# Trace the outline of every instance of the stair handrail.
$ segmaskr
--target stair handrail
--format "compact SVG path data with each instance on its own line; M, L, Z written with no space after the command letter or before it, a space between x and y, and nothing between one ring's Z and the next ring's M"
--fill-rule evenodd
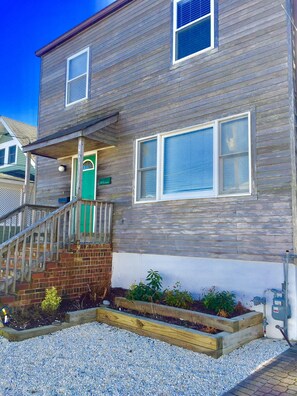
M77 202L78 200L79 199L75 198L74 199L50 213L30 226L21 231L20 232L1 244L0 245L0 250L1 250L6 247L5 246L10 244L12 243L23 236L29 233L39 226L46 222L47 221L52 217L66 209L70 206Z
M51 210L57 209L57 206L46 205L32 204L23 204L9 212L4 215L0 216L0 222L4 221L15 214L19 213L23 210L21 209L25 209L26 207L34 209L41 209L39 210L46 209L53 209Z

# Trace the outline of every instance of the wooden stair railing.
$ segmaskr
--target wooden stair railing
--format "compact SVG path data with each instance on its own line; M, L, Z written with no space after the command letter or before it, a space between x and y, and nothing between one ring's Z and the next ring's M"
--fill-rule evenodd
M24 204L19 207L0 217L0 243L2 243L9 239L21 231L33 224L37 221L43 218L57 208L57 207L45 205L28 204Z
M60 249L69 249L71 244L79 242L83 243L102 244L111 242L112 218L112 214L113 204L107 202L88 200L80 200L74 199L62 207L57 209L42 219L31 225L0 245L0 293L8 294L10 292L14 293L16 289L16 281L30 281L32 272L43 271L47 260L58 260Z

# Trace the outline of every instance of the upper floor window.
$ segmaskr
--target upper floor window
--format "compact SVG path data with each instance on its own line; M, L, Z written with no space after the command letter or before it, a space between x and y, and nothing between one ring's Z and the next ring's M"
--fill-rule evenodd
M215 121L206 125L168 134L161 134L156 137L139 140L137 145L136 194L136 201L148 201L222 196L221 195L250 194L250 130L249 113L229 118Z
M214 17L213 4L214 0L174 0L174 61L177 61L210 48L213 48L214 44L214 34L213 23Z
M5 149L0 149L0 166L3 166L5 163Z
M17 151L16 145L12 141L8 143L4 143L0 145L0 166L5 166L9 165L14 164L16 163Z
M10 146L8 149L8 164L12 164L16 162L16 146L14 145L15 146Z
M67 59L67 70L66 93L66 105L69 105L78 102L87 98L88 96L88 84L89 62L89 49L86 49L71 57Z

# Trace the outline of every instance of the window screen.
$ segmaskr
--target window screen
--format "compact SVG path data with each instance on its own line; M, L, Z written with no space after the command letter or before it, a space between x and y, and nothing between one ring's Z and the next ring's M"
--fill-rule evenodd
M138 189L138 199L152 199L156 197L156 176L157 154L157 139L152 139L139 143L138 173L137 179Z
M221 188L220 186L221 193L232 193L249 192L249 160L248 117L229 121L221 123L220 134L220 163L221 183Z
M176 61L207 48L211 47L212 28L211 25L211 0L176 0L176 22L175 43Z
M87 50L78 55L69 59L68 59L67 82L67 104L71 104L84 99L87 97L88 69L88 52Z

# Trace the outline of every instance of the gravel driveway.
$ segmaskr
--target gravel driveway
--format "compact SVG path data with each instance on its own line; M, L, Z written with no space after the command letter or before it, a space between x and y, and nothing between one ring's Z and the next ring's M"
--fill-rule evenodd
M0 337L0 354L0 396L45 395L102 395L141 396L145 395L160 396L179 395L192 396L207 396L220 395L248 376L257 366L288 348L285 342L265 339L257 340L223 357L216 359L167 344L163 342L143 337L99 323L92 323L71 328L49 335L17 343L11 343Z

